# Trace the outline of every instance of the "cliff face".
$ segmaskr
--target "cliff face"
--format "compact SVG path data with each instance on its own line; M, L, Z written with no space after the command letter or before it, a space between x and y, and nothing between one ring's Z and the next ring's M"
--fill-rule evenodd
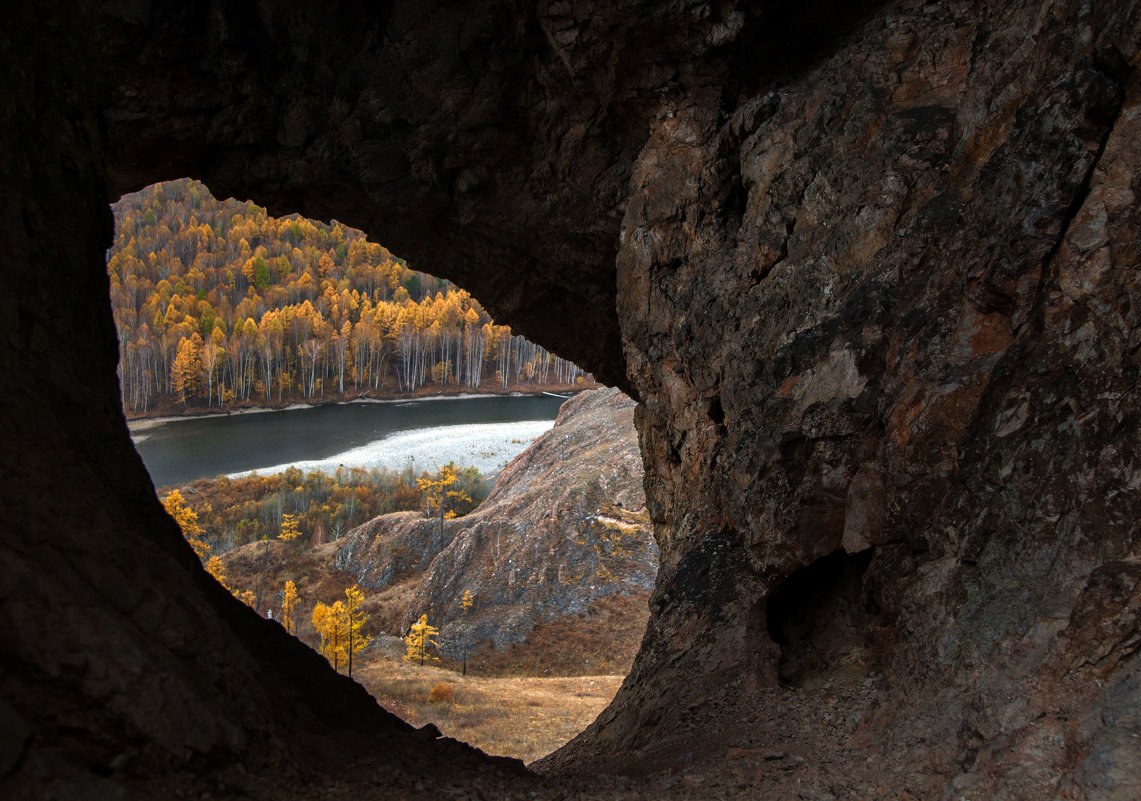
M1140 698L1129 636L1114 632L1090 659L1087 615L1116 620L1131 604L1138 531L1136 382L1141 318L1136 313L1138 96L1131 59L1137 54L1135 9L1024 3L985 13L969 7L894 4L869 18L851 44L791 81L725 111L723 92L696 93L666 105L635 165L618 260L619 306L629 376L646 404L639 417L650 501L663 554L651 632L634 674L596 731L626 744L647 741L624 716L644 696L668 696L691 671L745 685L769 681L778 650L770 601L787 577L830 553L870 554L861 599L870 612L862 640L877 639L888 680L884 703L864 734L920 743L918 762L946 765L962 788L1003 786L1022 770L1004 767L1003 751L1049 762L1079 785L1095 769L1125 777L1135 764L1135 723L1095 711ZM1105 725L1051 740L1062 727L1100 715ZM1122 595L1095 613L1090 603L1111 585Z
M1135 9L1019 3L988 12L969 6L892 4L869 18L851 43L795 78L727 108L724 89L692 93L664 105L635 164L618 259L619 307L628 372L645 405L639 416L648 492L663 556L649 639L621 695L589 736L632 746L653 745L631 712L655 697L662 727L684 716L683 677L698 673L746 688L771 682L783 656L770 603L786 578L834 551L871 556L862 580L865 646L874 639L888 679L880 712L864 725L864 736L917 744L917 763L941 765L965 789L1028 781L1001 753L1048 762L1079 785L1096 769L1125 778L1135 763L1135 723L1098 711L1141 700L1129 637L1116 625L1091 660L1087 617L1133 619L1132 561L1137 555L1138 318L1136 308L1138 111ZM1064 727L1099 718L1103 724L1054 738ZM1093 611L1105 591L1117 599Z
M441 629L440 652L456 658L463 647L489 641L500 648L523 639L535 624L586 611L596 601L616 594L649 591L656 572L658 552L644 513L643 472L633 425L634 402L615 389L585 392L565 403L552 430L540 437L502 471L488 499L469 515L440 523L410 512L381 516L349 532L334 559L335 566L353 573L364 587L378 588L414 571L425 571L415 595L417 602L404 613L402 632L424 612ZM465 590L474 596L470 610L462 610L461 603Z
M54 764L81 778L114 773L128 742L145 772L201 754L248 754L320 718L327 743L348 718L373 726L351 690L210 586L154 500L119 414L103 253L110 239L108 200L143 183L190 173L218 192L356 225L398 253L460 282L501 319L637 396L646 493L662 555L646 642L616 703L561 758L571 765L653 751L655 737L726 686L744 695L861 657L881 677L878 710L861 721L856 741L866 758L903 753L929 795L1135 798L1141 675L1137 659L1138 369L1139 7L1133 0L1089 5L1076 0L711 3L386 4L365 12L347 3L216 3L22 4L9 12L0 59L11 101L2 106L0 369L37 377L0 395L4 431L0 630L12 668L0 673L6 731L0 770L31 786ZM814 641L835 642L824 614L808 614L789 586L819 586L813 609L842 609L848 657L804 659Z

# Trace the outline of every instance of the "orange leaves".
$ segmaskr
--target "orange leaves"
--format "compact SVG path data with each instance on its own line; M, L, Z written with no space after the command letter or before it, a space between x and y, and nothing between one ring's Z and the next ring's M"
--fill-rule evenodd
M442 704L453 704L455 701L455 688L453 684L442 682L437 682L430 690L427 701L429 705Z
M174 490L162 499L162 503L166 511L178 524L184 537L194 550L200 559L205 558L211 547L204 540L204 531L198 523L198 515L185 501L180 491Z

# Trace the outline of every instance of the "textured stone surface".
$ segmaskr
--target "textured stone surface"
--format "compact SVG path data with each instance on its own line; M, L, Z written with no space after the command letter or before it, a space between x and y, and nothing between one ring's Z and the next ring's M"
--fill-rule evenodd
M647 489L664 554L650 634L632 677L592 737L652 748L641 699L673 695L682 675L700 672L746 688L773 658L764 616L754 612L791 572L834 550L876 548L865 586L892 641L882 664L891 680L865 736L921 744L917 761L978 792L1050 793L1056 788L998 759L979 766L971 740L1017 750L1074 718L1056 706L1109 703L1095 683L1070 682L1063 696L1043 695L1037 677L1069 675L1056 643L1090 576L1105 562L1137 554L1137 376L1137 157L1136 8L1020 3L985 14L972 5L901 3L872 16L853 45L725 115L719 93L691 94L663 112L635 166L619 256L619 307L629 374L645 406L639 421L648 473ZM1128 717L1107 716L1116 768L1119 779L1137 767L1137 724ZM1069 735L1031 756L1066 777L1088 736ZM736 205L714 202L725 181L741 182ZM677 718L683 698L677 697L658 718L660 727ZM1010 714L1028 696L1035 714ZM716 565L718 582L694 579Z
M614 706L550 768L652 756L657 733L682 731L689 710L722 708L727 692L761 699L777 680L781 646L768 633L767 601L788 578L833 551L873 551L860 592L873 613L878 704L854 734L867 759L894 760L929 797L1134 798L1139 749L1134 569L1138 554L1138 319L1139 13L1136 1L882 2L436 4L216 3L17 4L0 34L6 102L0 105L0 371L14 380L1 397L0 612L5 720L16 719L0 754L23 786L117 774L115 755L128 752L144 772L208 753L272 754L283 733L372 722L350 688L210 586L153 498L118 411L103 251L110 239L109 199L148 182L190 173L218 192L356 225L404 256L473 290L496 316L641 399L638 423L661 564L646 643Z
M424 612L445 634L440 637L441 653L456 658L461 641L473 645L489 640L499 648L522 640L536 624L583 612L598 600L620 593L644 593L652 587L659 553L644 515L643 471L633 424L634 402L614 388L582 393L564 404L552 429L537 439L502 471L489 497L472 514L444 522L442 535L438 523L414 512L381 516L349 532L334 558L334 566L352 573L363 586L378 589L414 572L424 572L411 607L404 613L402 632ZM473 606L466 613L460 606L465 589L473 594Z
M406 511L379 516L349 531L339 543L333 557L332 567L351 573L361 586L371 589L377 589L392 585L410 575L427 569L437 555L453 541L457 525L451 521L445 521L442 532L437 519L426 519L423 513Z

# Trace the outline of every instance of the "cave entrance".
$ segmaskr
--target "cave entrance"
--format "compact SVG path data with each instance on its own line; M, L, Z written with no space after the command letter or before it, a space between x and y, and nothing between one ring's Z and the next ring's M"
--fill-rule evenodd
M581 368L493 321L476 299L446 280L418 271L355 229L291 215L276 218L255 203L216 199L202 183L183 178L147 187L112 204L117 230L106 264L119 343L120 399L134 443L164 504L210 574L261 617L273 620L364 686L386 708L417 726L430 724L485 751L532 761L575 737L610 702L632 664L644 628L657 557L644 497L632 401L605 389L561 420L559 444L541 444L568 394L598 386ZM502 470L506 486L548 486L530 501L498 501L482 506ZM431 629L419 660L407 660L407 637L422 613ZM533 446L546 453L508 472L502 468ZM547 546L571 542L568 554ZM288 414L236 414L274 409Z
M869 646L868 635L879 610L867 589L865 578L873 553L873 548L856 554L838 550L813 562L790 575L767 600L767 628L770 636L780 647L779 677L782 683L796 687L814 687L832 680L865 675L875 667L873 653Z

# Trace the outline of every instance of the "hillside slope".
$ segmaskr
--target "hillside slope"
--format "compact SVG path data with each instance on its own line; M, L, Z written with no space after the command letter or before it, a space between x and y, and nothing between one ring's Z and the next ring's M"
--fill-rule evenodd
M442 523L405 513L378 517L350 532L334 556L333 566L352 574L363 588L380 589L424 571L413 601L403 615L402 630L423 613L443 630L440 653L456 657L464 647L491 640L498 648L520 641L537 624L584 612L601 598L649 592L655 576L658 553L645 512L641 462L633 425L634 402L615 389L604 389L581 394L565 404L554 427L505 468L487 500L474 513ZM470 591L475 602L466 612L460 607L464 591Z

